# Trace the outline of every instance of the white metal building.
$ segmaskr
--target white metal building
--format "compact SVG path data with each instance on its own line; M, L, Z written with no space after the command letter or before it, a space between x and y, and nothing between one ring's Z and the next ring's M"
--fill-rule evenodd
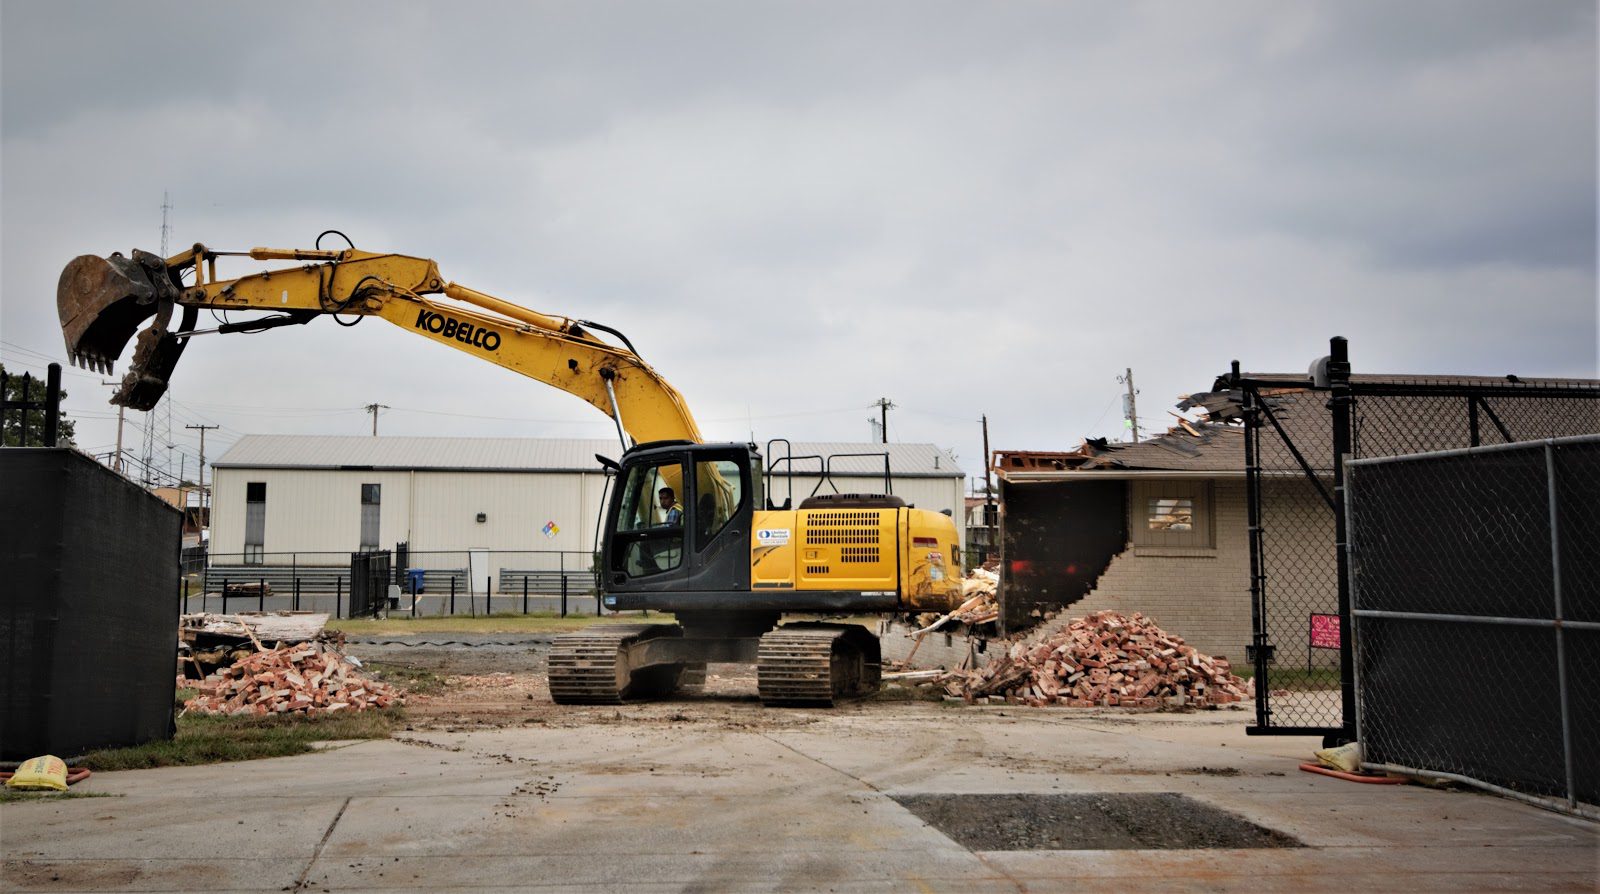
M407 541L411 550L592 551L606 491L606 478L594 454L618 457L620 445L609 439L555 439L246 435L214 463L210 550L214 561L277 564L290 562L289 553L348 553L363 547L386 548ZM921 508L962 513L964 474L946 452L930 444L794 443L791 480L770 475L772 499L780 506L792 491L795 505L819 485L821 461L800 458L838 456L821 491L883 493L883 457L841 457L845 454L890 453L892 493Z

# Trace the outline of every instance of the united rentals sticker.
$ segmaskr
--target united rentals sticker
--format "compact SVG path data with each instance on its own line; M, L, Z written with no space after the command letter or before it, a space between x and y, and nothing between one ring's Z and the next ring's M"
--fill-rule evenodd
M790 529L757 529L756 534L758 546L769 547L783 546L788 544L790 536Z
M561 529L553 520L549 520L541 529L547 538L554 539Z

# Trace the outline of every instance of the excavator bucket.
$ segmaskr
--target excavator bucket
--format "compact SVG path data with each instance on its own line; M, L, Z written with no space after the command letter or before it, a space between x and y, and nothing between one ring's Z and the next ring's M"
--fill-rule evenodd
M77 257L65 267L58 285L58 306L67 352L73 363L106 375L145 319L156 317L155 323L139 335L132 363L111 403L141 410L152 409L163 393L186 340L170 335L168 328L179 290L162 257L135 249L132 259L117 253L107 258L89 255ZM186 307L184 328L191 326L195 311Z

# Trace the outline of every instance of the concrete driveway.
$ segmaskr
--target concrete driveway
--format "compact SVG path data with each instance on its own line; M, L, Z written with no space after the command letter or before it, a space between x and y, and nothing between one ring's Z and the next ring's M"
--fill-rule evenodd
M544 711L500 729L410 731L392 740L337 745L314 755L237 764L99 774L82 788L115 796L0 806L4 888L19 891L548 890L661 891L1020 891L1169 892L1226 890L1357 891L1597 890L1600 833L1594 824L1480 793L1350 783L1297 771L1313 740L1246 738L1246 711L1159 714L948 706L939 703L878 701L827 711L774 711L742 699ZM1298 839L1305 848L1217 850L970 850L924 822L893 799L917 793L1175 792Z

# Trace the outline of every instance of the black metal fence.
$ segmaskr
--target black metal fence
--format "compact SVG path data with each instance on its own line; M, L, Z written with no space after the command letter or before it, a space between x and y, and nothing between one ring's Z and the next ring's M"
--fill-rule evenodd
M596 564L592 553L576 551L510 551L476 550L423 551L408 549L394 552L384 586L371 592L370 599L388 599L388 585L399 587L399 601L387 611L417 617L545 612L597 614L601 611ZM248 557L244 554L213 553L198 580L186 585L183 601L186 611L293 610L326 611L338 617L352 616L352 553L320 551L272 553Z
M1329 739L1354 740L1356 717L1350 611L1343 494L1345 458L1377 457L1600 432L1600 382L1476 377L1352 376L1345 339L1334 338L1326 359L1309 375L1244 375L1237 366L1217 382L1218 393L1201 397L1208 410L1241 419L1245 425L1252 634L1249 657L1256 674L1256 722L1251 734L1321 735Z
M350 617L360 617L387 612L391 607L398 608L398 596L394 605L390 607L388 593L391 582L395 581L394 570L391 566L391 554L387 551L352 553L350 559Z
M46 382L42 384L30 374L24 373L20 378L0 371L0 442L7 446L57 447L60 420L61 370L60 364L52 363L47 366ZM18 384L20 397L16 399L9 398L13 384Z
M1600 610L1600 436L1350 461L1347 496L1358 703L1358 734L1368 768L1456 780L1600 819Z

